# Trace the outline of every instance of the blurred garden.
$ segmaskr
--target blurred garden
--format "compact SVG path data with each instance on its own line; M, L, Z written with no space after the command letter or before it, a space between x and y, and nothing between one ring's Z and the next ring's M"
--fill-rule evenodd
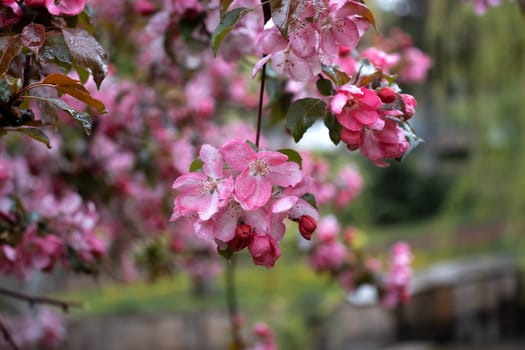
M521 0L432 0L306 1L316 12L295 27L282 27L277 16L288 6L285 22L294 23L302 1L211 1L185 0L87 1L79 11L57 10L46 2L4 0L0 2L0 108L0 306L0 349L46 349L229 349L233 350L452 349L522 349L525 345L525 306L523 278L525 242L525 6ZM306 51L313 38L305 39L323 4L349 11L342 23L355 21L357 39L350 49L337 41L334 62L326 58L332 51L315 36L323 52L319 72L310 58L290 64L296 53L292 38ZM374 122L362 122L365 116L340 117L359 95L349 85L371 101L373 91L382 111ZM45 37L32 47L26 38L16 51L8 36L33 24L33 35ZM270 171L259 164L271 164L276 174L264 200L262 180L245 179ZM382 147L356 141L356 132L374 132ZM284 60L281 56L279 32L291 40ZM398 141L385 141L379 133L388 128ZM21 127L7 120L14 110L22 122ZM22 21L10 23L19 3ZM275 27L263 26L270 10ZM197 182L211 187L193 192ZM205 204L192 204L197 196ZM340 109L336 98L345 99Z

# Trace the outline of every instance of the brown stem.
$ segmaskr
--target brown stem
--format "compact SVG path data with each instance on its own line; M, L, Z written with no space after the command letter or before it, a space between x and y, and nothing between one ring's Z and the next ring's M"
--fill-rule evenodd
M0 330L3 335L5 340L13 350L20 350L20 349L14 341L12 337L11 336L10 332L4 324L3 324L0 319Z
M28 302L32 306L36 304L45 304L53 306L62 308L64 312L68 312L70 308L83 308L84 304L81 302L69 301L65 301L52 298L45 297L33 296L3 288L0 287L0 295L4 295L9 297L22 300Z

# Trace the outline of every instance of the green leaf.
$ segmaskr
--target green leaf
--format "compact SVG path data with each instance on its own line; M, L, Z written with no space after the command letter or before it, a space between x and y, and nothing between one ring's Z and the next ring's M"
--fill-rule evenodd
M228 248L224 249L217 248L218 253L228 261L230 261L234 253L232 250Z
M86 30L79 28L62 28L65 42L76 64L90 71L97 86L99 88L102 81L106 76L108 72L107 61L107 55L104 50L97 41Z
M323 78L325 77L320 76L316 83L318 91L323 95L326 96L330 96L334 94L334 89L332 84L330 80Z
M220 4L219 6L221 19L223 17L226 12L233 1L234 0L220 0Z
M189 170L191 172L195 172L201 170L202 170L203 165L203 161L199 158L196 158L191 164Z
M402 121L404 122L399 123L401 128L402 128L405 133L406 138L409 143L409 148L402 156L400 160L403 161L421 142L425 141L418 136L417 136L414 130L408 122Z
M214 54L216 54L219 47L221 43L224 38L235 26L242 18L245 15L251 11L251 9L243 7L239 7L232 10L228 12L222 17L220 22L218 26L212 35L211 41Z
M89 71L82 67L76 64L73 64L73 66L77 73L79 77L80 82L83 84L84 84L88 81L89 77Z
M92 122L89 114L84 112L80 112L76 110L64 101L60 99L56 98L39 98L39 100L47 103L54 107L54 108L62 110L68 113L73 118L81 123L87 135L90 135L92 127Z
M298 152L292 149L280 149L276 151L279 152L287 156L288 156L288 161L297 163L301 168L302 166L302 158Z
M19 132L24 134L32 138L37 141L41 142L47 146L47 148L51 148L50 140L49 139L47 135L41 130L37 128L34 128L24 127L22 128L10 129L10 131Z
M300 197L311 205L316 209L318 209L315 196L314 195L310 193L307 193Z
M39 59L46 63L51 63L55 65L59 68L61 72L65 73L69 72L73 64L73 58L67 46L61 33L47 33L47 37L43 47L42 48L40 54Z
M246 140L246 143L256 152L258 152L258 148L256 144L249 140Z
M326 104L323 100L312 98L304 98L293 102L290 107L287 114L287 126L294 138L295 142L299 141L308 128L312 126L317 119L325 117L327 113Z
M20 54L23 46L22 42L19 36L15 35L16 36L8 36L0 37L0 75L4 74L9 68L11 61L19 54Z
M324 123L325 125L329 130L329 136L334 145L338 145L339 144L341 140L340 136L342 128L342 126L337 120L335 116L328 112L324 119Z

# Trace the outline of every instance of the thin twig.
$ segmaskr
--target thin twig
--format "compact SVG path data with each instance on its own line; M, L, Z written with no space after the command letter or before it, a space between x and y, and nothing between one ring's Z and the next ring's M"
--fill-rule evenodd
M3 335L5 340L13 350L20 350L20 349L14 341L12 337L11 336L10 332L7 328L2 322L0 319L0 331L1 331Z
M0 295L4 295L9 297L22 300L28 302L32 306L36 304L45 304L61 308L66 312L71 308L83 308L84 306L83 302L69 301L65 301L57 299L46 297L33 296L3 288L0 287Z

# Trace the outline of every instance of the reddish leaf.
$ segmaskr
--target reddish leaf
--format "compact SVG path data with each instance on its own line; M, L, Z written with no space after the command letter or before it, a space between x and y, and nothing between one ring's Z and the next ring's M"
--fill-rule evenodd
M24 27L22 31L21 38L23 45L25 46L37 55L40 49L44 45L46 38L46 31L44 26L40 24L36 23L31 23Z
M22 42L19 36L12 36L0 37L0 75L3 74L7 71L12 60L20 53L23 46Z
M51 84L55 85L57 90L72 96L92 107L96 109L100 113L105 113L105 107L103 103L99 100L92 97L89 92L80 82L65 75L57 73L47 75L41 83L47 84Z
M102 81L106 76L108 70L107 63L107 55L104 50L100 45L86 30L79 28L62 28L62 30L66 44L74 60L79 66L89 70L90 71L97 86L99 88Z
M284 37L287 37L288 26L291 21L290 19L294 17L298 17L301 12L305 6L304 1L298 0L271 0L270 2L272 13L272 18L275 24L279 29L281 33Z

